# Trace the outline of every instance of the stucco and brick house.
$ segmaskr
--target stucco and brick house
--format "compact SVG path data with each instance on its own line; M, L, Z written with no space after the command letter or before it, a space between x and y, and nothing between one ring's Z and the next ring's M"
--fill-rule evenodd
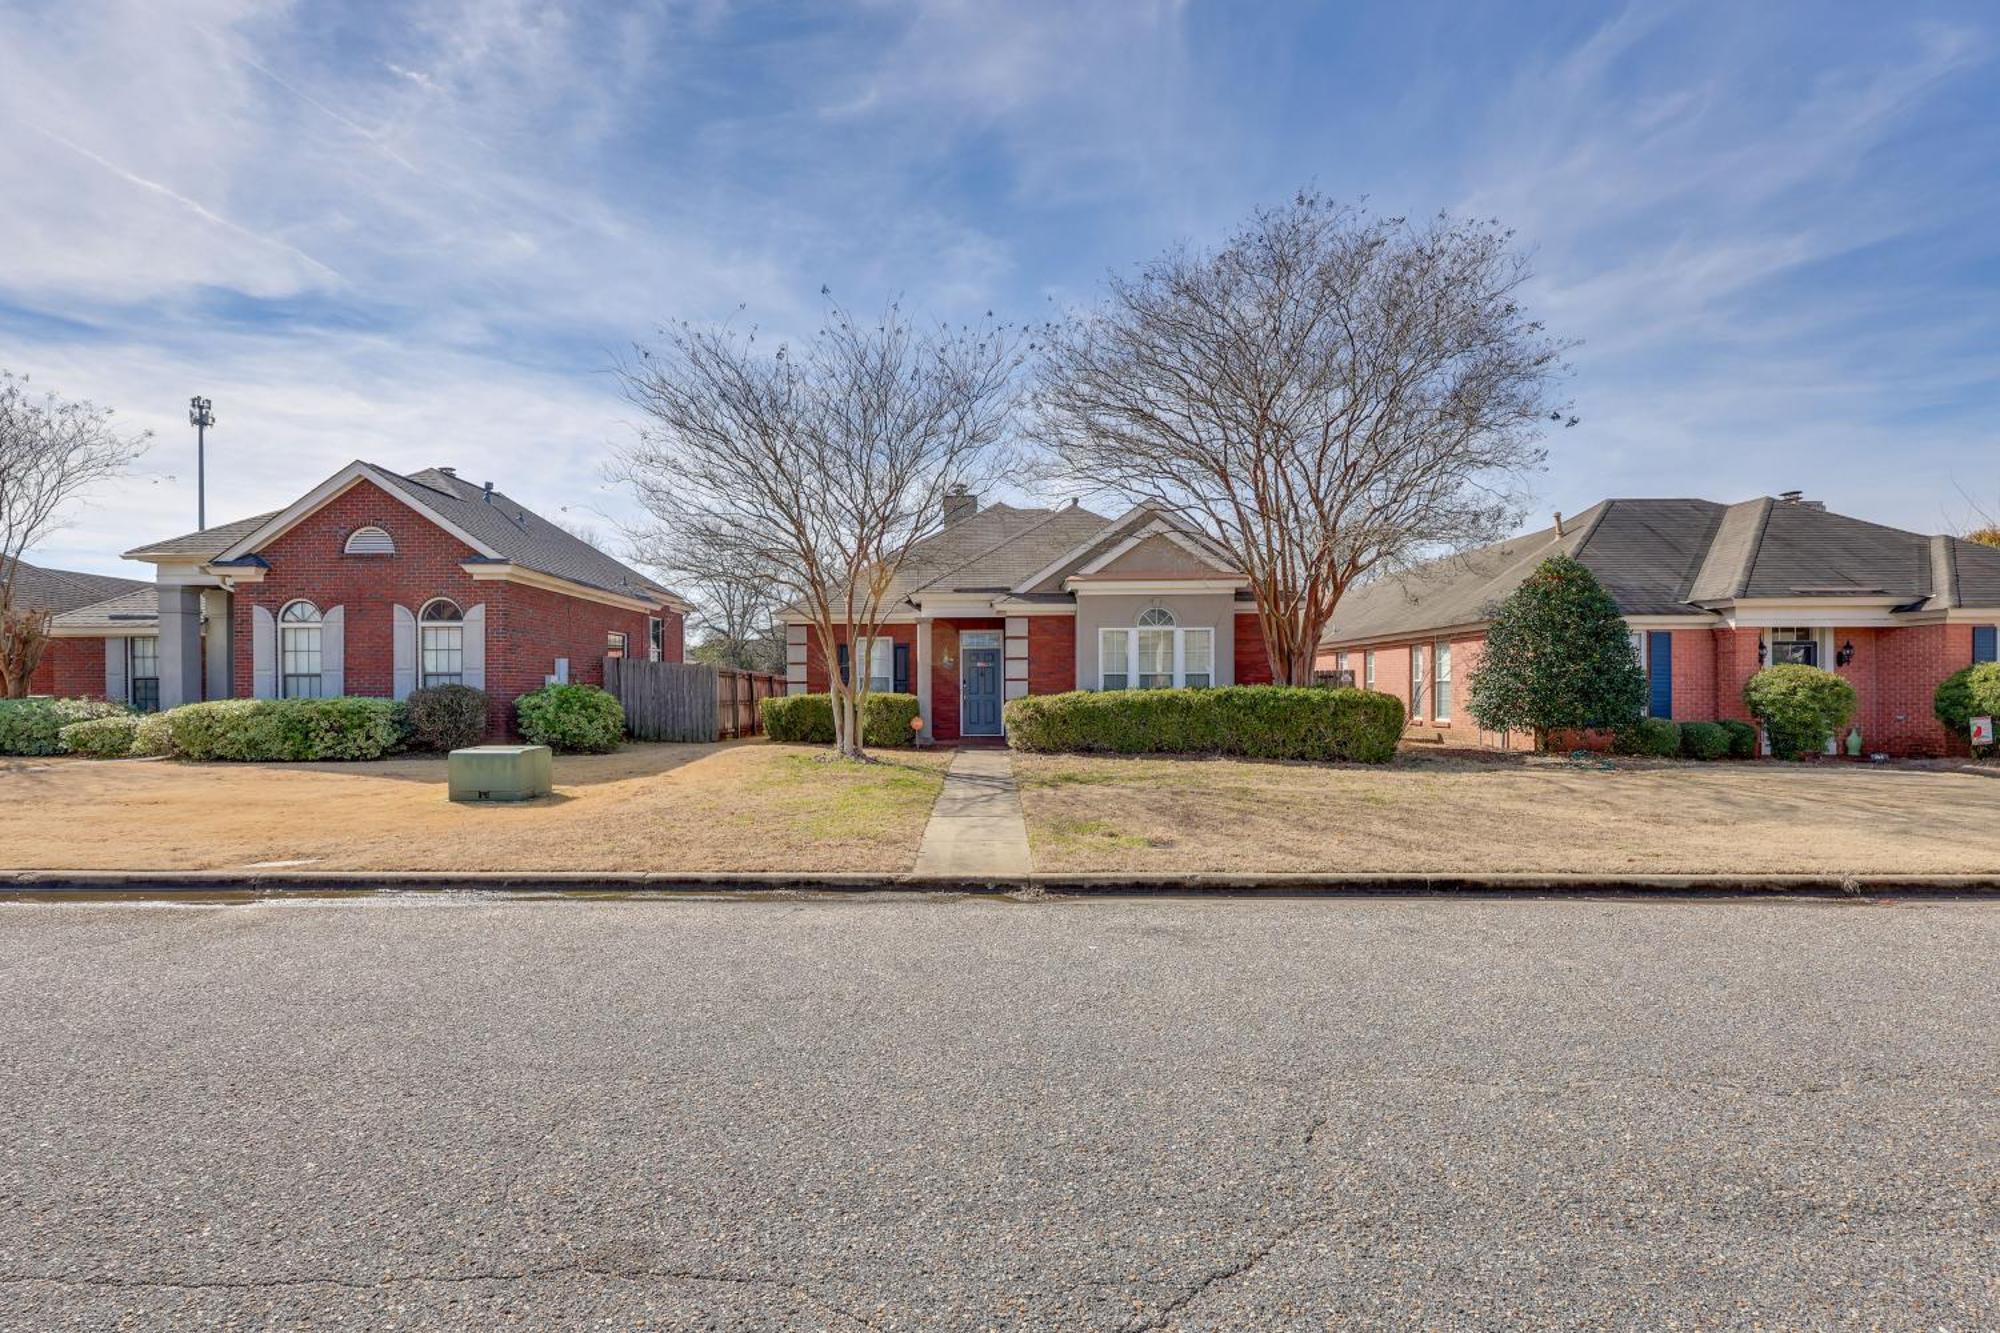
M792 693L826 691L832 670L863 664L875 688L916 694L929 738L946 742L1004 735L1002 706L1008 698L1081 689L1269 683L1272 676L1246 580L1225 551L1169 515L1141 506L1114 520L1072 504L1056 509L979 506L975 496L950 496L941 530L915 547L888 595L888 621L873 645L836 644L832 666L806 615L787 613L788 687Z
M599 685L607 654L681 661L686 604L672 593L491 487L460 480L451 469L431 469L406 476L357 460L283 509L138 547L125 557L155 566L155 583L57 618L56 633L97 645L94 695L132 691L133 645L144 643L159 708L206 699L356 696L403 698L419 686L461 682L487 691L496 733L509 727L511 700L555 678Z
M1855 685L1864 748L1903 756L1955 753L1965 741L1947 734L1932 712L1932 694L1943 677L1976 661L1994 660L2000 627L2000 549L1888 527L1829 512L1820 504L1789 495L1730 504L1692 499L1613 499L1551 526L1366 587L1344 598L1322 645L1320 668L1353 670L1359 683L1396 694L1409 705L1412 735L1499 747L1524 745L1526 738L1481 732L1462 707L1466 680L1477 670L1493 608L1548 556L1568 553L1589 567L1623 611L1649 685L1648 713L1681 721L1749 718L1742 700L1743 685L1765 664L1792 660L1834 670Z

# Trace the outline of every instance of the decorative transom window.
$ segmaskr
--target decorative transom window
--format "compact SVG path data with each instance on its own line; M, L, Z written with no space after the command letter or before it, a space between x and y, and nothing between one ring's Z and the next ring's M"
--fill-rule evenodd
M1100 688L1107 690L1139 688L1207 687L1214 683L1214 630L1207 627L1178 628L1174 614L1165 608L1152 607L1139 612L1133 628L1100 628Z
M323 686L321 650L323 619L320 609L310 601L298 600L285 604L279 615L279 646L281 662L281 696L287 698L317 698L322 696Z
M395 555L394 541L384 529L374 526L364 526L353 531L348 537L345 544L345 553L349 555Z
M464 641L463 612L451 599L437 598L425 604L419 615L421 686L426 689L463 683L463 661Z

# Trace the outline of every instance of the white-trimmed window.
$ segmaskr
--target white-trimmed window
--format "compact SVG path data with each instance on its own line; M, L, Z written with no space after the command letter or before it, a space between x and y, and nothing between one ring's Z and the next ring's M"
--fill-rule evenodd
M1431 707L1432 719L1439 722L1449 722L1452 713L1451 662L1451 645L1448 640L1440 639L1435 642L1433 650L1433 685Z
M281 663L281 698L318 698L322 696L322 668L321 645L323 617L318 607L309 601L298 600L285 604L279 615L279 644Z
M868 689L872 692L887 693L892 691L894 683L894 642L892 638L879 636L871 639L863 638L868 666Z
M627 656L629 647L629 636L623 631L608 631L606 642L606 657L622 659Z
M1215 684L1214 630L1209 627L1179 627L1172 612L1159 606L1141 611L1133 628L1103 628L1099 630L1100 689L1206 687Z
M648 660L657 662L663 661L665 639L663 618L648 617Z
M346 540L344 550L346 555L394 555L396 549L392 538L385 530L377 526L364 526L353 531Z
M155 712L159 705L159 658L157 637L136 636L128 639L128 702L133 709L142 712Z
M1366 650L1363 655L1364 661L1364 688L1373 691L1376 687L1376 653L1372 650Z
M1802 664L1816 667L1821 665L1820 655L1819 632L1809 627L1783 627L1766 630L1768 665L1789 664Z
M463 683L463 613L456 603L443 597L427 602L420 611L419 622L422 688L430 688Z
M1413 721L1420 720L1427 716L1425 708L1426 680L1426 660L1424 644L1412 644L1409 649L1410 657L1409 719Z

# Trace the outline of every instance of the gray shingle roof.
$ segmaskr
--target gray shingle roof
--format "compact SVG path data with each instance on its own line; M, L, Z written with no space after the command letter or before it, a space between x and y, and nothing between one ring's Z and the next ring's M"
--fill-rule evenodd
M150 586L140 581L114 576L47 568L20 561L15 567L13 603L17 608L41 610L58 613L67 612L121 593Z
M1762 498L1731 505L1695 499L1620 499L1604 501L1568 523L1560 538L1551 527L1421 567L1405 577L1384 579L1349 594L1338 609L1325 641L1341 643L1481 622L1539 563L1558 552L1574 555L1591 569L1627 615L1701 615L1705 604L1739 599L1859 596L1898 597L1911 609L2000 606L2000 551L1951 538L1936 538L1828 512L1817 505Z
M132 590L102 601L67 612L54 618L53 627L60 630L130 632L157 626L159 613L158 587L152 584L138 584Z
M179 557L200 560L214 557L277 516L280 511L271 511L139 547L125 552L125 558L150 559Z
M483 488L436 468L405 476L375 465L367 465L404 497L468 534L501 560L585 586L645 600L675 596L668 590L496 489L489 502ZM214 559L284 511L274 511L140 547L126 553L130 559L175 558Z
M945 528L913 547L901 575L890 591L893 600L921 592L1002 592L1109 526L1111 520L1075 505L1057 509L1021 508L997 503Z

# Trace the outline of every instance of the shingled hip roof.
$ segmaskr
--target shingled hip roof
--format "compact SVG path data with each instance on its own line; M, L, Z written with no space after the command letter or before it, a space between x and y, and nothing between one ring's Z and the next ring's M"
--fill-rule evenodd
M1627 616L1710 618L1716 609L1742 601L1845 598L1873 601L1903 612L2000 606L2000 552L1955 538L1924 535L1833 513L1813 504L1762 497L1732 505L1697 499L1615 499L1603 501L1567 522L1424 565L1402 577L1385 578L1347 595L1322 642L1333 645L1484 623L1535 567L1556 554L1570 555L1589 567Z
M508 564L577 585L638 600L665 602L683 610L687 604L675 594L499 491L471 484L440 468L404 475L358 460L328 479L294 506L139 547L125 553L128 559L233 564L276 535L273 526L293 521L359 481L369 481L463 536L487 562Z
M117 595L151 586L141 581L106 575L53 569L17 560L14 571L12 604L16 607L62 614Z

